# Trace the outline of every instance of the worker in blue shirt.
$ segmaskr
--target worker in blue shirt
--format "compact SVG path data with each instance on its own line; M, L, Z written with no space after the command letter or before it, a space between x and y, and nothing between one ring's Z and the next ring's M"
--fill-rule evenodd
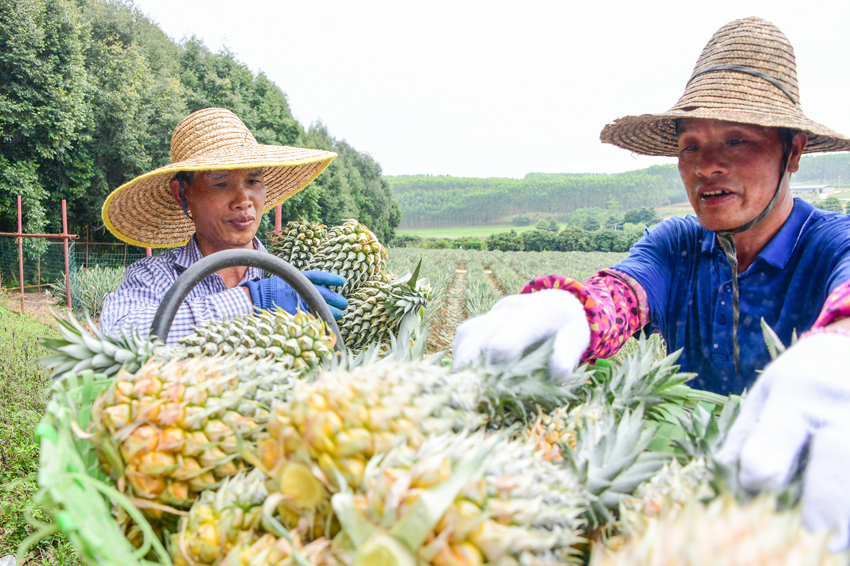
M666 113L624 117L603 128L601 140L643 155L677 156L679 171L696 216L663 221L635 245L627 259L582 283L563 276L543 276L532 281L517 295L500 300L491 311L460 326L454 345L455 367L462 367L483 354L497 361L513 358L537 342L555 336L549 371L556 376L566 376L582 361L612 355L635 331L660 332L671 351L682 349L682 370L699 372L694 385L725 394L750 390L741 412L717 458L740 467L740 481L750 489L777 489L787 482L800 452L809 447L803 494L803 520L812 531L831 531L831 549L847 548L850 539L850 364L845 360L850 347L850 221L846 215L824 212L790 196L790 175L798 170L802 153L850 150L849 138L807 118L801 109L793 46L777 27L760 18L747 18L724 25L707 44L678 103ZM794 332L803 337L771 364L760 330L763 318L788 345Z

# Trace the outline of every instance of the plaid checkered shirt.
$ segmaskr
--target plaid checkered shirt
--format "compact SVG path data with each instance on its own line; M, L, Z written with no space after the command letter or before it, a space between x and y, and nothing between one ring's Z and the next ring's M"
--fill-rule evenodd
M115 334L132 329L143 335L148 334L156 312L168 289L185 270L203 257L193 237L185 246L168 251L160 255L144 258L129 266L119 287L105 299L100 320L100 329L107 334ZM193 288L178 310L170 329L167 343L172 344L182 337L192 333L196 326L203 326L212 321L219 321L253 313L253 305L245 291L239 287L227 289L222 279L217 273L212 273ZM239 284L265 277L265 272L258 268L249 267ZM255 250L266 252L265 246L255 237L253 243Z

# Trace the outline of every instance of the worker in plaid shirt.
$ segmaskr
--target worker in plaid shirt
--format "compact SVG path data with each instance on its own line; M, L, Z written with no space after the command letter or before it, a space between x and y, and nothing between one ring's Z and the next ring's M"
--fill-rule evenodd
M217 108L208 108L191 114L178 125L172 137L172 163L141 176L118 188L107 199L103 209L104 224L117 237L131 244L146 247L177 247L164 253L143 259L130 266L117 290L106 297L100 321L101 330L111 333L133 330L145 335L149 332L154 316L167 291L183 271L205 256L227 249L248 249L266 251L255 235L263 212L296 193L320 173L336 154L327 151L258 144L244 124L232 112ZM177 312L166 341L170 344L209 322L247 315L259 309L283 308L289 312L308 309L295 291L279 277L269 277L259 268L239 266L222 269L208 276L192 289ZM336 317L340 319L348 301L326 287L343 285L342 276L316 271L302 272L314 283Z

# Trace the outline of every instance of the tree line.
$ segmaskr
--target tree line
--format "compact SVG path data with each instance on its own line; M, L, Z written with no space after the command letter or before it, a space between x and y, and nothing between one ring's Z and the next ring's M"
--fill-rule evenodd
M304 128L292 115L285 93L262 72L254 73L227 48L214 53L195 37L176 42L131 4L116 0L0 0L0 161L0 231L16 231L16 194L23 195L25 231L33 233L60 231L59 199L67 199L70 231L84 232L86 224L96 228L92 239L111 240L101 225L100 209L109 192L138 175L170 162L170 135L184 116L203 107L218 106L232 110L242 119L260 143L318 147L340 153L327 171L284 206L287 220L301 216L334 225L347 218L359 218L383 240L391 240L400 219L399 208L378 163L368 155L331 136L326 126L320 123ZM38 251L38 242L28 239L31 254ZM264 229L272 223L264 219Z
M657 165L645 169L616 174L553 174L531 173L521 179L499 178L466 178L424 175L388 177L402 212L400 228L405 229L493 224L513 221L513 217L531 215L550 215L563 218L580 208L606 208L610 200L627 209L658 206L688 200L675 165Z

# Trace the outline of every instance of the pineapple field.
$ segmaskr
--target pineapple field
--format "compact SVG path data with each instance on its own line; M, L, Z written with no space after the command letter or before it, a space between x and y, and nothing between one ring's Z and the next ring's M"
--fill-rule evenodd
M339 323L342 345L323 321L303 312L269 311L203 327L172 345L131 333L107 337L91 323L63 315L40 363L52 372L48 400L32 441L39 460L28 535L19 548L20 560L52 539L91 566L482 566L776 564L840 564L843 559L826 552L826 536L805 532L800 523L798 478L785 493L752 495L737 485L737 472L714 459L744 400L695 390L656 337L630 341L614 359L583 366L566 379L555 379L546 368L553 346L550 339L515 359L497 363L484 357L460 371L451 366L451 341L462 320L488 311L503 295L515 293L536 274L561 273L582 280L624 254L482 252L465 250L385 249L365 226L349 220L336 228L295 221L271 237L270 252L300 267L344 274L349 305ZM785 348L766 326L765 339L774 354Z

